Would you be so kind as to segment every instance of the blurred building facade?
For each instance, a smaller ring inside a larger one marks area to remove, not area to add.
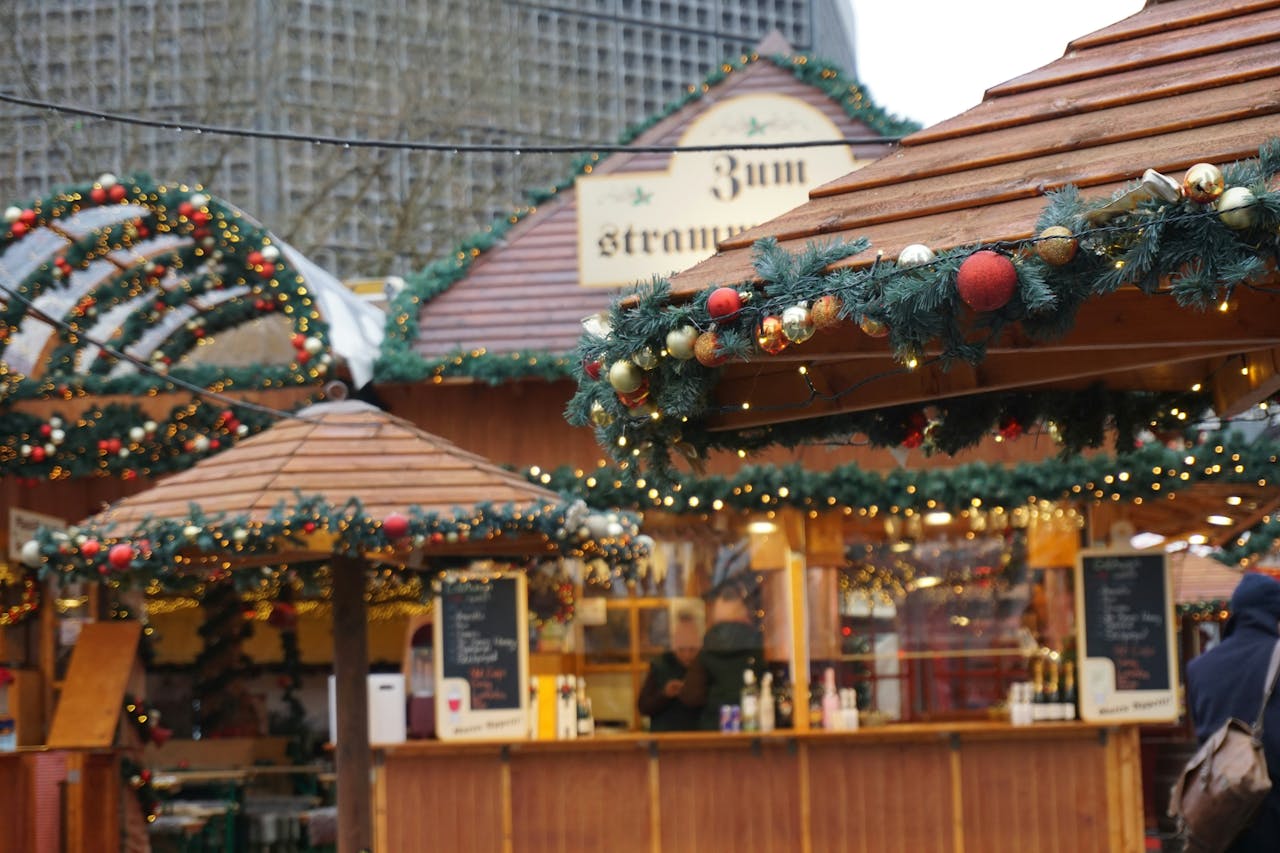
[[[14,0],[0,58],[0,85],[8,94],[157,119],[309,135],[506,145],[612,142],[627,128],[657,113],[723,61],[746,54],[766,34],[777,28],[797,51],[814,54],[853,72],[852,12],[842,0],[402,0],[374,3],[352,0]],[[321,265],[345,277],[403,274],[440,255],[517,204],[524,191],[548,185],[570,174],[572,155],[401,151],[179,132],[0,104],[0,138],[11,166],[0,173],[0,196],[6,204],[45,195],[57,186],[109,173],[146,172],[161,180],[203,185],[254,215]]]

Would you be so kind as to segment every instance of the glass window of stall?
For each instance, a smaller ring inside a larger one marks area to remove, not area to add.
[[[610,574],[603,563],[588,564],[583,571],[582,597],[578,611],[583,643],[583,668],[597,729],[645,730],[654,722],[640,709],[641,691],[650,672],[672,674],[661,662],[671,663],[677,645],[686,645],[691,634],[699,644],[705,639],[725,637],[726,629],[716,627],[718,619],[731,618],[743,627],[727,631],[731,637],[753,637],[758,650],[747,655],[755,679],[771,668],[779,670],[775,683],[784,683],[788,672],[790,642],[781,642],[789,633],[790,617],[774,577],[777,573],[752,537],[749,518],[722,513],[690,519],[672,518],[646,520],[646,534],[655,539],[651,557],[635,579]],[[687,721],[681,728],[703,725],[703,716],[699,710],[696,721]]]
[[[1081,518],[1070,509],[1048,505],[1006,511],[968,511],[952,516],[944,512],[878,517],[873,513],[841,515],[842,549],[811,550],[806,579],[809,623],[810,720],[813,728],[840,728],[840,717],[831,717],[828,695],[834,688],[836,707],[855,702],[860,723],[1006,719],[1009,687],[1016,682],[1033,682],[1038,697],[1064,692],[1073,646],[1071,571]]]

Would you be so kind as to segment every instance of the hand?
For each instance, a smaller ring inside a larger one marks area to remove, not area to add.
[[[678,695],[683,686],[683,681],[679,679],[671,679],[664,684],[663,692],[666,697],[673,698]]]

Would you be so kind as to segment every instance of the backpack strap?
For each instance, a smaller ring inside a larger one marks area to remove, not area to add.
[[[1265,711],[1275,688],[1278,676],[1280,676],[1280,639],[1278,639],[1272,651],[1270,658],[1266,681],[1266,686],[1259,711],[1253,727],[1255,737],[1260,737],[1263,729],[1263,719]]]

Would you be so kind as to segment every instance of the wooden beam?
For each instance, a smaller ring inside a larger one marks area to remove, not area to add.
[[[1176,368],[1183,362],[1197,362],[1196,375],[1208,373],[1210,362],[1235,353],[1233,348],[1190,350],[1181,345],[1169,345],[1138,351],[1094,350],[1081,352],[1068,359],[1057,353],[1038,350],[991,356],[977,367],[961,363],[946,371],[936,364],[907,372],[895,363],[862,361],[811,366],[808,379],[792,365],[777,365],[752,375],[730,375],[716,387],[716,399],[725,412],[713,419],[711,429],[738,429],[912,403],[926,404],[943,398],[1013,389],[1044,388],[1103,379],[1110,374],[1140,371],[1142,382],[1136,387],[1145,390],[1170,390],[1186,388],[1185,373]],[[812,397],[809,382],[816,388],[828,387],[846,392],[835,400]],[[1135,387],[1127,381],[1123,387]]]
[[[332,562],[333,580],[333,619],[336,725],[335,757],[337,782],[338,826],[338,853],[357,853],[372,850],[373,836],[371,786],[372,757],[370,744],[367,696],[367,621],[364,577],[366,565],[362,560],[343,555],[335,555]]]
[[[1242,413],[1280,392],[1280,348],[1241,353],[1238,361],[1229,362],[1222,370],[1215,374],[1212,380],[1212,390],[1216,412],[1222,417],[1228,418]]]

